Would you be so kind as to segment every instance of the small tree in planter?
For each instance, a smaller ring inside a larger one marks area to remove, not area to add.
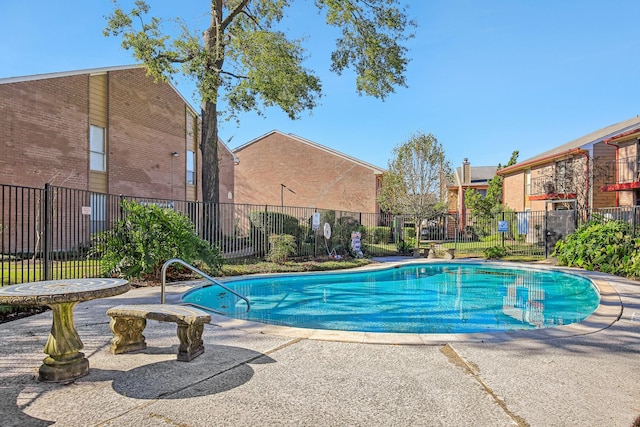
[[[393,157],[388,164],[388,171],[383,175],[381,191],[378,200],[381,209],[392,214],[406,215],[412,219],[415,225],[415,243],[414,253],[418,251],[420,237],[421,225],[424,221],[442,214],[446,211],[445,199],[446,195],[446,186],[452,172],[450,164],[446,159],[443,147],[432,134],[417,133],[403,144],[396,146],[393,150]]]

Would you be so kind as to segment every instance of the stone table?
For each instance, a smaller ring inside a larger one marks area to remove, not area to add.
[[[87,374],[89,370],[89,361],[81,351],[83,344],[77,332],[73,317],[73,308],[79,302],[100,298],[109,297],[127,292],[129,288],[128,281],[121,279],[93,278],[80,278],[32,282],[0,287],[0,304],[16,306],[47,306],[51,308],[53,316],[53,325],[43,352],[48,355],[39,369],[39,379],[48,382],[69,382]]]

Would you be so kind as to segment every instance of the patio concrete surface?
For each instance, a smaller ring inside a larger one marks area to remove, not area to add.
[[[640,413],[640,283],[598,273],[587,273],[611,290],[604,315],[557,334],[488,334],[431,339],[411,334],[400,336],[346,335],[261,326],[217,316],[204,330],[205,353],[191,362],[176,361],[177,341],[175,324],[149,321],[145,330],[148,349],[114,356],[109,351],[111,335],[106,309],[119,304],[160,303],[160,287],[136,288],[120,296],[81,303],[74,309],[75,322],[91,367],[89,374],[68,384],[42,383],[37,378],[52,318],[49,312],[0,325],[0,426],[270,426],[274,425],[347,426],[631,426]],[[175,302],[193,283],[169,286],[167,302]]]

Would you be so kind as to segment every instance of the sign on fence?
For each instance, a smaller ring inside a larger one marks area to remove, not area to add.
[[[501,232],[508,232],[508,221],[498,221],[498,231]]]

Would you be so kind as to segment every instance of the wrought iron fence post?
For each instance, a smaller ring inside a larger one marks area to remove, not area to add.
[[[124,217],[124,212],[123,201],[125,200],[125,196],[123,195],[119,195],[119,201],[118,206],[119,218],[117,219],[122,220]]]
[[[501,232],[501,238],[502,246],[504,249],[505,243],[505,231]],[[505,215],[504,210],[503,212],[502,210],[501,217],[501,218],[504,223]]]
[[[549,256],[548,243],[549,238],[548,223],[548,215],[549,211],[545,209],[544,218],[544,232],[543,230],[544,236],[544,256],[546,260]]]
[[[271,218],[269,218],[268,205],[265,205],[264,212],[264,220],[263,222],[264,230],[262,238],[262,253],[261,255],[263,258],[268,254],[269,246],[268,240],[270,232],[270,228],[274,226],[271,223]]]
[[[49,183],[45,183],[43,202],[43,242],[42,246],[43,254],[43,276],[44,280],[51,280],[52,268],[51,264],[52,260],[52,208],[53,210],[52,201],[52,191]]]

